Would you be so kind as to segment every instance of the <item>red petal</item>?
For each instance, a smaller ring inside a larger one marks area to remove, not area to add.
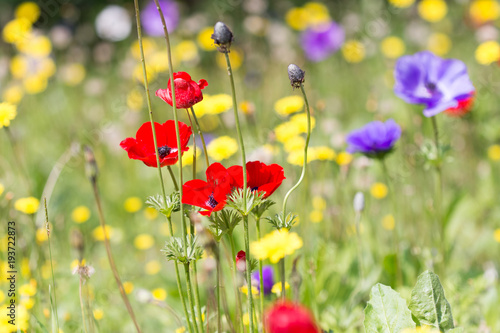
[[[204,89],[207,85],[208,87],[208,82],[206,80],[202,79],[200,81],[199,79],[198,85],[200,89]]]

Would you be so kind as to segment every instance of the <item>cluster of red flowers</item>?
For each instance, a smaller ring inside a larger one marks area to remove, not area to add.
[[[226,204],[228,195],[236,188],[243,189],[243,168],[240,166],[233,166],[226,169],[221,163],[213,163],[207,168],[206,173],[207,181],[197,179],[186,182],[183,186],[183,193],[182,202],[205,209],[199,213],[208,217],[212,212],[222,210]],[[247,178],[247,187],[253,191],[264,192],[264,198],[270,196],[281,184],[284,179],[284,171],[282,167],[276,164],[267,165],[258,161],[246,162]]]

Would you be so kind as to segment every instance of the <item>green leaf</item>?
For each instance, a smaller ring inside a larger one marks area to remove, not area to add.
[[[409,307],[415,317],[423,324],[429,325],[443,331],[449,330],[454,328],[453,319],[451,311],[451,307],[445,297],[444,291],[438,276],[434,272],[426,271],[418,277],[416,285],[412,291]]]
[[[406,328],[414,328],[416,326],[411,317],[411,313],[408,308],[404,299],[395,291],[389,287],[379,283],[372,287],[370,295],[370,299],[364,311],[365,316],[364,325],[366,333],[397,333]]]

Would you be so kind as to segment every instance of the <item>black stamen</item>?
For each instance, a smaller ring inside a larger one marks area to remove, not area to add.
[[[215,208],[218,204],[218,202],[214,199],[213,194],[212,192],[209,197],[207,201],[206,200],[206,205],[210,206],[211,208]]]
[[[160,158],[164,158],[165,156],[169,155],[172,148],[169,147],[165,145],[166,146],[159,147],[158,150],[159,156]]]
[[[436,90],[436,84],[432,82],[427,82],[425,85],[425,86],[428,90],[432,92]]]
[[[254,187],[253,188],[252,186],[251,191],[257,191],[258,190],[258,186]]]

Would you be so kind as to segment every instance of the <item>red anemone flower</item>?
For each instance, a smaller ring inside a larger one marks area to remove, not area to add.
[[[241,272],[245,272],[246,270],[246,255],[245,251],[242,251],[242,250],[238,252],[235,259],[236,263],[236,268]]]
[[[207,181],[197,179],[186,182],[183,186],[183,192],[182,201],[184,204],[188,204],[206,209],[205,211],[201,211],[200,214],[208,216],[213,212],[222,210],[226,204],[227,196],[232,192],[232,183],[233,181],[227,169],[220,163],[213,163],[207,168],[206,173]]]
[[[120,143],[121,147],[128,152],[129,159],[135,159],[143,161],[148,166],[153,167],[157,167],[157,163],[151,126],[151,122],[145,122],[139,129],[136,134],[136,138],[127,138]],[[155,123],[155,127],[159,157],[161,167],[168,165],[172,165],[176,163],[178,159],[178,149],[175,128],[175,121],[169,120],[163,124]],[[179,126],[182,153],[188,150],[187,144],[192,133],[191,127],[181,122],[178,122]]]
[[[284,179],[285,179],[283,167],[276,164],[267,165],[259,161],[251,161],[246,163],[247,175],[247,186],[253,191],[265,192],[264,197],[265,198],[269,197],[281,184]],[[228,171],[232,176],[237,187],[243,188],[243,171],[241,166],[233,166],[228,169]]]
[[[205,88],[208,84],[206,80],[202,79],[197,83],[191,79],[191,76],[185,72],[174,73],[175,95],[176,99],[176,107],[180,109],[183,108],[190,108],[195,104],[203,100],[203,95],[201,90]],[[172,101],[171,80],[168,81],[167,89],[160,89],[156,91],[156,95],[172,106]]]
[[[446,110],[445,111],[446,114],[453,117],[462,117],[468,113],[469,113],[472,108],[474,100],[474,95],[472,94],[460,100],[458,100],[458,104],[456,107],[450,108]]]
[[[315,322],[311,313],[304,307],[300,305],[286,302],[275,304],[266,314],[265,318],[266,332],[273,333],[319,333],[319,329]]]

